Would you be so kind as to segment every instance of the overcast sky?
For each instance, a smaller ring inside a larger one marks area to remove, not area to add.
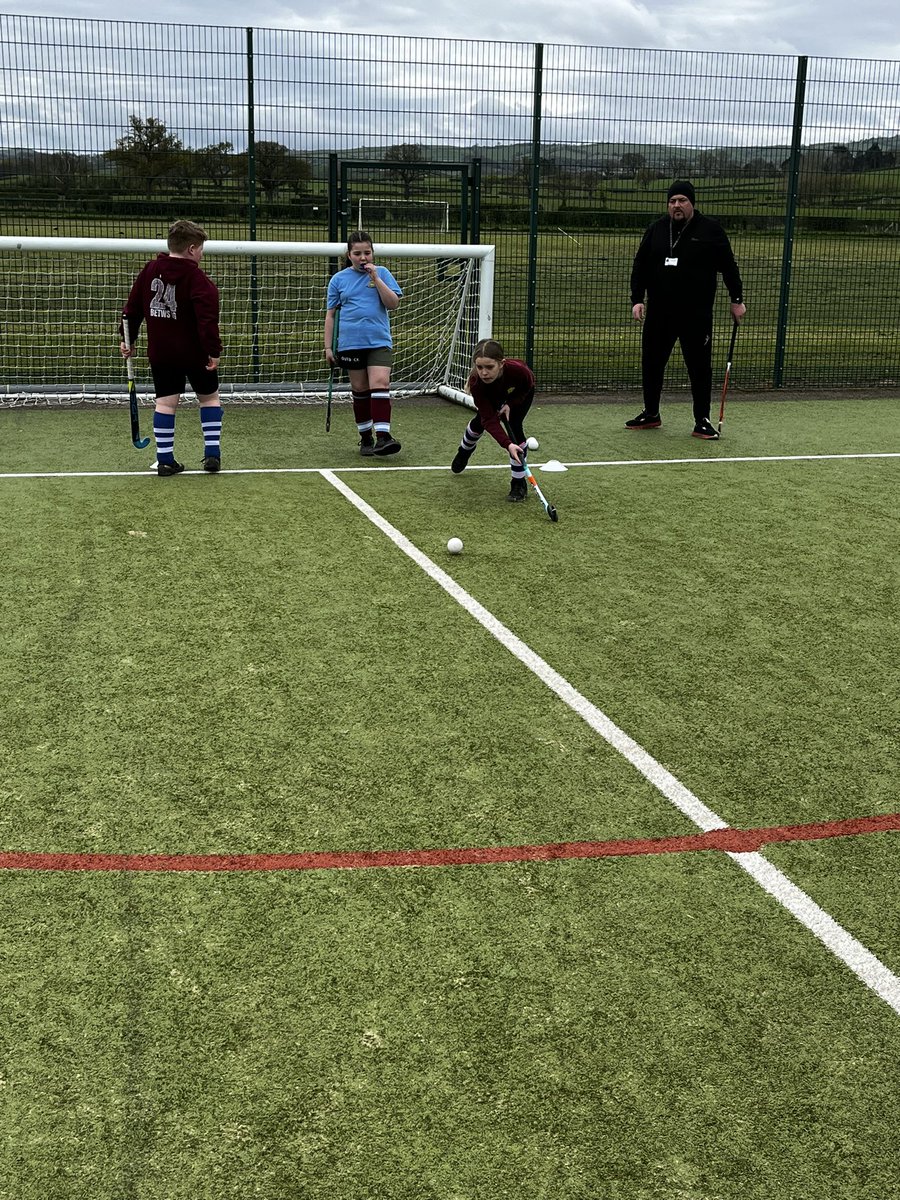
[[[3,11],[26,15],[103,19],[116,17],[162,23],[245,26],[383,34],[665,49],[710,50],[883,59],[900,58],[900,28],[896,19],[896,5],[885,0],[681,0],[596,0],[496,0],[489,6],[481,0],[382,0],[374,5],[363,0],[299,0],[294,4],[262,0],[251,6],[242,0],[147,0],[125,12],[112,9],[107,0],[60,0],[54,3],[25,2],[2,6]]]

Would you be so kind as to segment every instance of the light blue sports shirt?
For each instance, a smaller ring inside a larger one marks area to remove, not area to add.
[[[348,267],[332,276],[327,289],[327,309],[340,309],[337,351],[392,347],[389,314],[368,274]],[[389,270],[382,266],[375,266],[378,275],[398,297],[403,295],[401,288]]]

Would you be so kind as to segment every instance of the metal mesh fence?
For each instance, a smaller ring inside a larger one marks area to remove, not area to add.
[[[368,36],[361,60],[357,35],[0,15],[0,82],[5,96],[0,155],[0,233],[157,238],[176,216],[200,220],[214,238],[330,241],[365,214],[377,242],[482,240],[498,246],[494,330],[511,354],[530,357],[543,390],[587,394],[633,389],[639,385],[639,333],[631,318],[628,274],[645,226],[664,212],[666,186],[675,177],[694,181],[700,210],[723,221],[741,266],[749,309],[732,386],[878,386],[900,380],[895,251],[900,229],[900,62]],[[722,335],[730,322],[724,293],[716,310]]]

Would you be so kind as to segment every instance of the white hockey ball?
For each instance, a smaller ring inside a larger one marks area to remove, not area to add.
[[[539,447],[539,443],[537,438],[533,436],[529,436],[526,443],[529,450],[537,450]]]
[[[450,554],[458,554],[462,552],[463,548],[463,543],[461,539],[457,537],[451,537],[447,544],[447,549]]]

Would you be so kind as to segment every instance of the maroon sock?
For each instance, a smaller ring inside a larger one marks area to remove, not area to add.
[[[391,416],[391,402],[389,390],[371,392],[371,410],[376,432],[389,432]]]
[[[372,411],[371,392],[367,391],[358,392],[352,391],[352,404],[356,423],[361,432],[366,428],[371,429]]]

